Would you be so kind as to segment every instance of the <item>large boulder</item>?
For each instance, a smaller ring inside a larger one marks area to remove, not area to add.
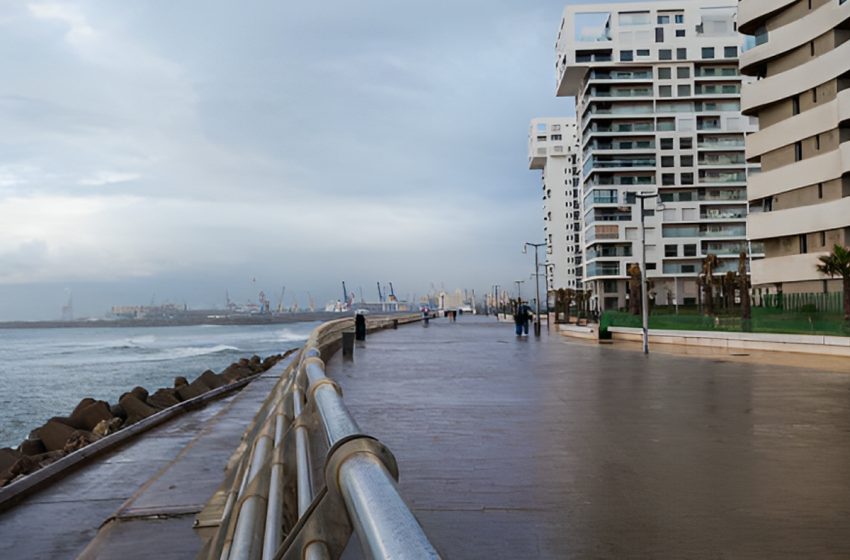
[[[70,416],[73,417],[87,407],[96,402],[96,400],[90,397],[87,397],[82,399],[74,409]]]
[[[47,450],[41,440],[36,438],[29,438],[20,443],[19,450],[23,455],[31,456],[38,455],[47,452]]]
[[[76,430],[69,426],[55,420],[49,420],[45,425],[35,430],[36,437],[42,441],[47,451],[58,451],[64,449],[66,443],[72,436]]]
[[[71,417],[74,426],[85,431],[92,431],[97,424],[102,421],[111,419],[113,416],[108,403],[104,401],[96,401],[81,409],[75,409]]]
[[[127,415],[126,410],[121,406],[119,401],[119,403],[112,404],[110,408],[110,412],[113,417],[119,418],[126,421]]]
[[[228,383],[224,378],[216,374],[211,370],[205,370],[197,379],[204,383],[208,387],[211,389],[215,389],[227,385]]]
[[[177,389],[177,394],[182,401],[185,401],[197,397],[207,392],[211,389],[198,378],[189,384]]]
[[[122,396],[119,403],[127,414],[126,422],[128,425],[135,423],[156,413],[158,410],[151,406],[131,392]]]
[[[188,380],[183,376],[176,376],[174,382],[174,388],[176,389],[188,384]]]
[[[130,392],[135,395],[138,399],[142,401],[146,401],[149,395],[148,391],[144,388],[140,386],[135,386]]]
[[[154,393],[148,397],[147,402],[151,405],[158,408],[163,409],[179,404],[180,400],[177,396],[177,391],[174,389],[159,389]]]
[[[6,471],[14,465],[23,455],[18,451],[10,448],[2,448],[0,451],[0,474]]]
[[[220,376],[225,379],[228,384],[250,376],[255,373],[249,368],[236,364],[232,364],[220,373]]]

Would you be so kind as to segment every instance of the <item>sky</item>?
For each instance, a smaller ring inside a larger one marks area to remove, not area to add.
[[[0,1],[0,319],[55,319],[71,293],[76,315],[101,316],[112,306],[172,302],[197,307],[224,306],[226,289],[235,301],[255,301],[261,288],[274,300],[284,285],[287,303],[307,304],[308,293],[319,305],[341,297],[341,282],[376,301],[376,282],[392,283],[401,297],[422,296],[433,288],[486,290],[524,278],[530,287],[533,255],[522,253],[522,244],[543,239],[539,171],[528,170],[527,137],[531,117],[575,114],[571,100],[555,97],[554,48],[564,0],[480,0],[412,2],[381,0],[307,2],[198,0],[78,1]]]

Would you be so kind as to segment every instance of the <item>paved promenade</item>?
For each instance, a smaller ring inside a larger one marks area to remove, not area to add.
[[[850,558],[850,374],[818,372],[813,358],[811,370],[658,354],[647,357],[630,350],[571,342],[554,334],[537,339],[516,339],[512,325],[462,315],[455,324],[435,319],[427,329],[417,325],[370,335],[365,347],[357,348],[354,363],[334,357],[328,371],[344,388],[346,402],[363,429],[384,441],[394,451],[401,468],[401,489],[435,544],[450,558],[773,559]]]

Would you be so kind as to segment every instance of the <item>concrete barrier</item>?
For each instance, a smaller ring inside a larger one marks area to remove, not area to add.
[[[666,330],[650,329],[650,343],[663,344],[675,344],[696,347],[713,347],[734,350],[751,350],[774,351],[850,357],[850,338],[819,335],[808,335],[696,331]],[[613,340],[641,341],[641,328],[609,327]]]
[[[589,324],[584,326],[569,324],[557,324],[557,329],[559,333],[565,336],[589,340],[599,340],[598,324]]]

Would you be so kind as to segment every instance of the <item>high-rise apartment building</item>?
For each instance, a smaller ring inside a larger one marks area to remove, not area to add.
[[[529,133],[529,168],[542,170],[542,188],[544,231],[546,243],[546,274],[548,290],[581,288],[582,274],[581,215],[580,205],[578,159],[579,143],[575,118],[539,118],[532,121]]]
[[[751,239],[763,242],[766,259],[753,264],[752,277],[754,287],[770,291],[799,292],[840,291],[839,280],[830,281],[816,271],[819,256],[827,253],[837,244],[850,246],[850,0],[741,0],[737,23],[741,32],[754,36],[756,45],[741,56],[740,66],[743,73],[759,79],[745,86],[742,97],[743,114],[758,116],[761,131],[747,137],[747,159],[761,164],[762,173],[751,178],[747,192],[750,204],[749,231]]]
[[[737,2],[730,0],[695,0],[687,2],[652,2],[573,5],[566,7],[557,42],[558,96],[575,96],[581,145],[585,272],[585,285],[601,310],[626,307],[629,265],[640,261],[641,244],[638,193],[657,193],[657,198],[645,201],[647,275],[653,286],[650,295],[660,305],[698,303],[698,278],[705,255],[716,254],[721,262],[716,274],[737,269],[739,253],[747,248],[746,236],[748,164],[744,153],[745,134],[756,130],[755,120],[741,115],[738,61],[744,38],[736,30]]]

